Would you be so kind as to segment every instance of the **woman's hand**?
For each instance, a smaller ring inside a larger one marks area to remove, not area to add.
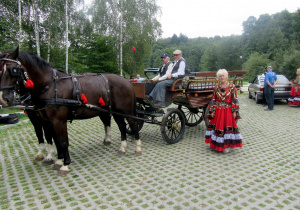
[[[236,116],[236,112],[233,112],[233,117],[235,120]]]
[[[215,116],[215,112],[212,112],[211,114],[211,118],[214,118]]]

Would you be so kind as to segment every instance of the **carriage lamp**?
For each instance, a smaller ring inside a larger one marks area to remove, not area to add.
[[[198,97],[198,93],[195,93],[195,97]]]

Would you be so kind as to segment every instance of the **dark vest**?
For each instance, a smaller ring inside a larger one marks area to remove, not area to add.
[[[176,73],[177,73],[181,62],[185,62],[185,59],[181,57],[176,63],[173,67],[171,74]],[[186,72],[186,68],[185,66],[185,70]]]
[[[170,60],[168,63],[161,67],[159,71],[160,75],[161,76],[165,75],[167,71],[168,67],[172,62]]]

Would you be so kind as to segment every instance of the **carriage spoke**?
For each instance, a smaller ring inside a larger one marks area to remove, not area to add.
[[[168,136],[172,139],[177,137],[180,133],[180,126],[181,128],[180,121],[181,123],[179,116],[177,114],[173,114],[169,117],[171,118],[167,121],[167,136]]]

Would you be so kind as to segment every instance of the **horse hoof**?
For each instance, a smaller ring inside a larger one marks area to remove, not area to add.
[[[54,164],[52,168],[54,170],[59,170],[62,166],[63,165],[55,164]]]
[[[136,156],[141,156],[142,155],[142,151],[137,152],[136,150],[135,155]]]
[[[70,171],[63,170],[59,170],[57,174],[59,176],[63,176],[67,175]]]
[[[103,143],[106,147],[107,146],[111,145],[111,142],[109,141],[103,141]]]
[[[44,166],[52,165],[54,162],[53,160],[44,160],[42,164]]]
[[[120,156],[124,156],[125,154],[126,153],[122,151],[118,151],[117,155]]]
[[[37,155],[34,159],[34,161],[41,161],[45,158],[44,157],[41,153],[40,155]]]

